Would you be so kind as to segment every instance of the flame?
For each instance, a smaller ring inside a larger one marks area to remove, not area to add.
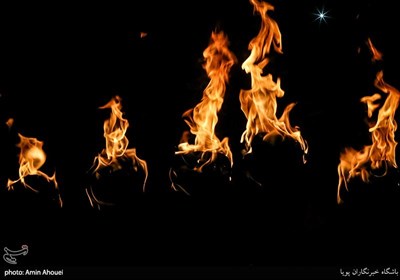
[[[104,122],[103,128],[104,130],[104,136],[106,140],[106,147],[94,160],[98,162],[94,172],[96,172],[102,168],[108,166],[112,166],[114,171],[122,168],[118,161],[119,158],[126,157],[132,159],[136,170],[140,166],[144,171],[146,176],[143,187],[144,190],[147,177],[147,165],[146,161],[140,159],[136,154],[136,149],[134,148],[128,149],[129,141],[125,134],[129,126],[128,120],[123,118],[121,99],[119,96],[115,96],[105,105],[99,108],[104,109],[111,108],[111,113],[110,118]]]
[[[222,32],[212,32],[209,46],[204,50],[203,54],[205,61],[203,68],[205,69],[210,80],[205,90],[204,90],[202,99],[200,103],[196,105],[194,109],[190,109],[183,114],[185,121],[190,128],[190,132],[196,136],[194,144],[189,144],[188,141],[187,133],[183,135],[181,142],[178,147],[180,151],[177,151],[176,154],[185,154],[198,151],[203,152],[203,157],[206,152],[211,152],[211,157],[195,170],[201,171],[204,166],[212,162],[216,159],[217,153],[221,153],[228,157],[233,166],[233,159],[231,151],[228,144],[228,139],[226,136],[221,142],[215,134],[215,128],[218,121],[217,114],[222,106],[227,83],[229,79],[229,71],[236,61],[236,57],[228,48],[229,42],[227,36]]]
[[[39,170],[42,167],[46,160],[46,155],[43,149],[43,142],[38,140],[35,138],[29,138],[22,135],[18,134],[20,141],[18,145],[16,146],[20,148],[19,163],[20,164],[19,171],[19,178],[13,181],[9,179],[7,185],[8,190],[14,190],[14,183],[21,182],[25,187],[30,189],[35,192],[38,192],[38,190],[29,185],[25,180],[26,177],[30,175],[35,175],[40,176],[44,178],[49,182],[53,183],[58,194],[58,198],[61,208],[63,204],[59,191],[58,184],[56,180],[56,172],[51,177]]]
[[[376,49],[372,43],[372,42],[369,37],[367,40],[367,44],[372,54],[372,61],[378,61],[382,60],[382,58],[383,56],[381,52]]]
[[[115,96],[106,104],[99,109],[106,109],[110,108],[111,110],[110,118],[105,121],[103,127],[104,131],[104,135],[106,142],[106,146],[99,155],[95,158],[93,166],[96,166],[93,172],[99,177],[98,171],[103,168],[108,166],[112,167],[112,171],[123,169],[118,159],[126,158],[131,159],[133,163],[134,171],[138,171],[139,166],[144,171],[145,177],[143,184],[143,190],[144,192],[148,174],[147,163],[136,155],[136,148],[128,148],[129,141],[125,134],[129,126],[129,123],[127,119],[123,118],[121,99],[119,96]],[[108,203],[99,201],[95,197],[92,188],[90,191],[86,190],[86,192],[93,207],[93,202],[99,205]]]
[[[254,0],[249,0],[256,10],[261,16],[261,27],[258,35],[251,40],[249,44],[250,56],[242,63],[242,69],[251,74],[251,89],[247,90],[241,90],[240,95],[241,108],[247,119],[246,129],[242,135],[241,142],[245,142],[246,149],[247,153],[251,153],[252,149],[251,145],[254,138],[257,134],[265,134],[263,140],[271,140],[272,136],[279,135],[283,137],[290,137],[299,143],[305,155],[308,151],[307,143],[302,137],[298,127],[292,127],[289,120],[289,114],[296,103],[288,104],[279,120],[276,115],[277,109],[277,98],[284,97],[284,91],[281,89],[279,77],[275,83],[271,74],[263,75],[263,71],[270,61],[268,57],[272,46],[277,53],[282,53],[282,49],[281,34],[277,23],[266,14],[275,8],[271,4]]]
[[[344,186],[348,192],[348,183],[350,179],[359,176],[364,182],[368,182],[373,170],[384,168],[384,176],[388,167],[392,167],[397,168],[395,154],[397,143],[395,140],[395,132],[397,128],[397,124],[394,117],[400,101],[400,91],[386,83],[383,79],[383,72],[379,70],[374,83],[375,87],[387,95],[386,100],[378,111],[376,123],[369,128],[371,135],[372,145],[365,145],[359,152],[352,148],[346,148],[340,157],[340,161],[338,168],[339,180],[337,194],[337,203],[343,203],[339,193]],[[373,95],[361,98],[361,102],[366,103],[368,111],[368,117],[371,118],[374,112],[380,105],[374,103],[382,97],[377,93]],[[372,55],[372,61],[382,60],[382,54],[373,46],[372,42],[368,39],[367,43]]]
[[[9,118],[6,122],[6,126],[7,125],[9,129],[13,126],[14,122],[14,119],[13,118]]]

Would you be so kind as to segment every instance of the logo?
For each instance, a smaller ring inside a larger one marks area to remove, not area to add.
[[[24,256],[28,254],[28,246],[26,245],[22,245],[20,250],[16,250],[16,251],[11,250],[6,247],[4,247],[5,254],[3,256],[4,261],[5,261],[10,264],[17,264],[17,259],[14,257],[22,255]]]

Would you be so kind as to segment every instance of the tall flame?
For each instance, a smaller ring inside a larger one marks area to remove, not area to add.
[[[121,99],[119,96],[115,96],[106,104],[99,109],[106,109],[110,108],[111,110],[110,118],[105,121],[103,126],[106,143],[106,147],[102,151],[94,160],[94,165],[98,164],[92,173],[95,173],[104,167],[111,166],[113,171],[118,170],[122,168],[118,160],[121,158],[130,158],[133,163],[134,170],[137,171],[139,166],[144,171],[145,175],[143,186],[143,191],[145,190],[145,186],[148,174],[147,163],[136,155],[136,148],[128,148],[129,141],[125,134],[129,126],[129,123],[127,119],[123,118]]]
[[[249,0],[255,9],[261,16],[261,27],[258,35],[251,40],[249,44],[250,56],[242,63],[242,69],[251,75],[251,90],[241,90],[240,95],[241,108],[247,119],[246,129],[242,135],[241,142],[245,142],[247,153],[252,153],[252,141],[257,134],[265,134],[263,138],[265,140],[271,139],[272,136],[277,135],[284,137],[291,137],[300,144],[305,155],[308,151],[307,143],[302,137],[298,127],[292,127],[289,120],[289,114],[296,103],[288,104],[279,120],[276,115],[277,109],[277,98],[284,97],[284,91],[281,89],[279,77],[275,83],[271,74],[263,75],[264,68],[269,64],[269,57],[271,45],[277,53],[282,53],[281,34],[277,22],[270,18],[267,13],[275,8],[271,4],[254,0]]]
[[[395,140],[395,132],[397,128],[397,124],[394,117],[400,101],[400,91],[386,83],[383,79],[383,72],[379,70],[374,83],[375,87],[387,95],[386,100],[378,111],[376,123],[368,129],[371,134],[372,144],[364,146],[360,151],[347,147],[340,157],[340,161],[338,168],[339,180],[337,194],[337,203],[343,203],[339,193],[344,186],[348,192],[348,183],[350,179],[359,176],[364,182],[368,182],[373,171],[383,167],[386,175],[387,167],[392,167],[397,168],[395,154],[397,143]],[[380,105],[374,103],[382,97],[377,92],[375,95],[362,97],[360,101],[367,105],[368,113],[368,117],[371,118],[374,112]],[[369,38],[367,43],[372,55],[372,61],[382,60],[382,55],[373,45]]]
[[[29,138],[22,135],[18,134],[20,141],[18,145],[16,146],[20,148],[19,161],[20,166],[19,169],[19,178],[13,181],[9,179],[7,185],[8,190],[14,190],[14,183],[21,182],[25,187],[30,189],[35,192],[38,192],[38,190],[28,184],[25,180],[26,176],[35,175],[40,176],[47,180],[48,182],[52,182],[58,194],[58,198],[59,204],[62,208],[63,203],[59,191],[58,184],[56,180],[56,172],[51,177],[39,170],[44,164],[46,160],[46,155],[43,149],[43,142],[38,140],[35,138]]]
[[[194,144],[189,144],[187,137],[182,137],[182,141],[178,146],[180,151],[177,151],[176,154],[185,154],[198,151],[203,152],[203,156],[207,152],[211,152],[211,157],[202,164],[197,170],[200,171],[206,165],[214,161],[218,153],[221,153],[228,157],[232,166],[233,158],[228,143],[228,138],[224,138],[221,142],[215,134],[215,128],[218,121],[217,114],[222,106],[227,83],[229,79],[229,71],[236,61],[236,57],[228,48],[229,42],[227,36],[222,32],[212,32],[209,46],[204,50],[203,54],[205,61],[204,67],[210,80],[205,90],[204,90],[202,99],[200,103],[196,105],[194,109],[190,109],[183,114],[185,121],[190,126],[190,132],[196,136]]]

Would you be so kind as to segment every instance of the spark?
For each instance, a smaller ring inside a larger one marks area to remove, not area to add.
[[[328,16],[328,12],[330,11],[325,11],[325,10],[323,7],[321,10],[317,8],[316,10],[317,12],[312,14],[315,16],[315,20],[313,21],[319,21],[320,25],[322,22],[327,23],[327,18],[330,18],[330,16]]]

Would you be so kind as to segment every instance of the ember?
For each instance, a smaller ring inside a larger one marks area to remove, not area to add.
[[[212,32],[209,46],[204,50],[203,54],[205,61],[204,67],[210,79],[210,81],[203,93],[203,97],[201,101],[196,107],[185,112],[183,116],[186,118],[186,122],[190,128],[190,132],[195,135],[194,144],[189,144],[188,133],[183,134],[182,141],[179,145],[179,150],[176,154],[181,155],[188,168],[201,173],[207,165],[213,165],[209,169],[214,171],[218,170],[223,177],[230,177],[230,173],[222,157],[226,157],[229,161],[231,166],[233,165],[233,156],[228,144],[228,138],[224,138],[221,142],[216,135],[215,128],[218,121],[218,114],[224,100],[226,85],[229,79],[229,71],[236,61],[236,57],[228,48],[229,43],[226,35],[222,32]],[[174,182],[176,177],[180,177],[180,172],[185,168],[178,166],[176,170],[170,169],[170,178],[172,181],[172,188],[175,190],[181,190],[188,194],[188,190],[180,183]],[[222,163],[219,167],[217,162]]]
[[[136,155],[136,149],[132,148],[128,149],[129,141],[125,135],[129,125],[128,121],[124,118],[121,109],[121,98],[117,96],[99,109],[104,109],[111,108],[111,113],[110,118],[104,122],[104,136],[106,140],[106,148],[95,158],[91,173],[95,176],[90,186],[86,189],[86,193],[93,208],[97,206],[100,210],[100,206],[111,205],[115,204],[106,201],[112,201],[121,200],[125,201],[129,199],[132,190],[130,184],[137,185],[138,179],[134,175],[132,179],[132,174],[142,173],[142,176],[139,176],[140,184],[144,191],[147,178],[147,163]],[[118,189],[114,189],[116,185]]]

